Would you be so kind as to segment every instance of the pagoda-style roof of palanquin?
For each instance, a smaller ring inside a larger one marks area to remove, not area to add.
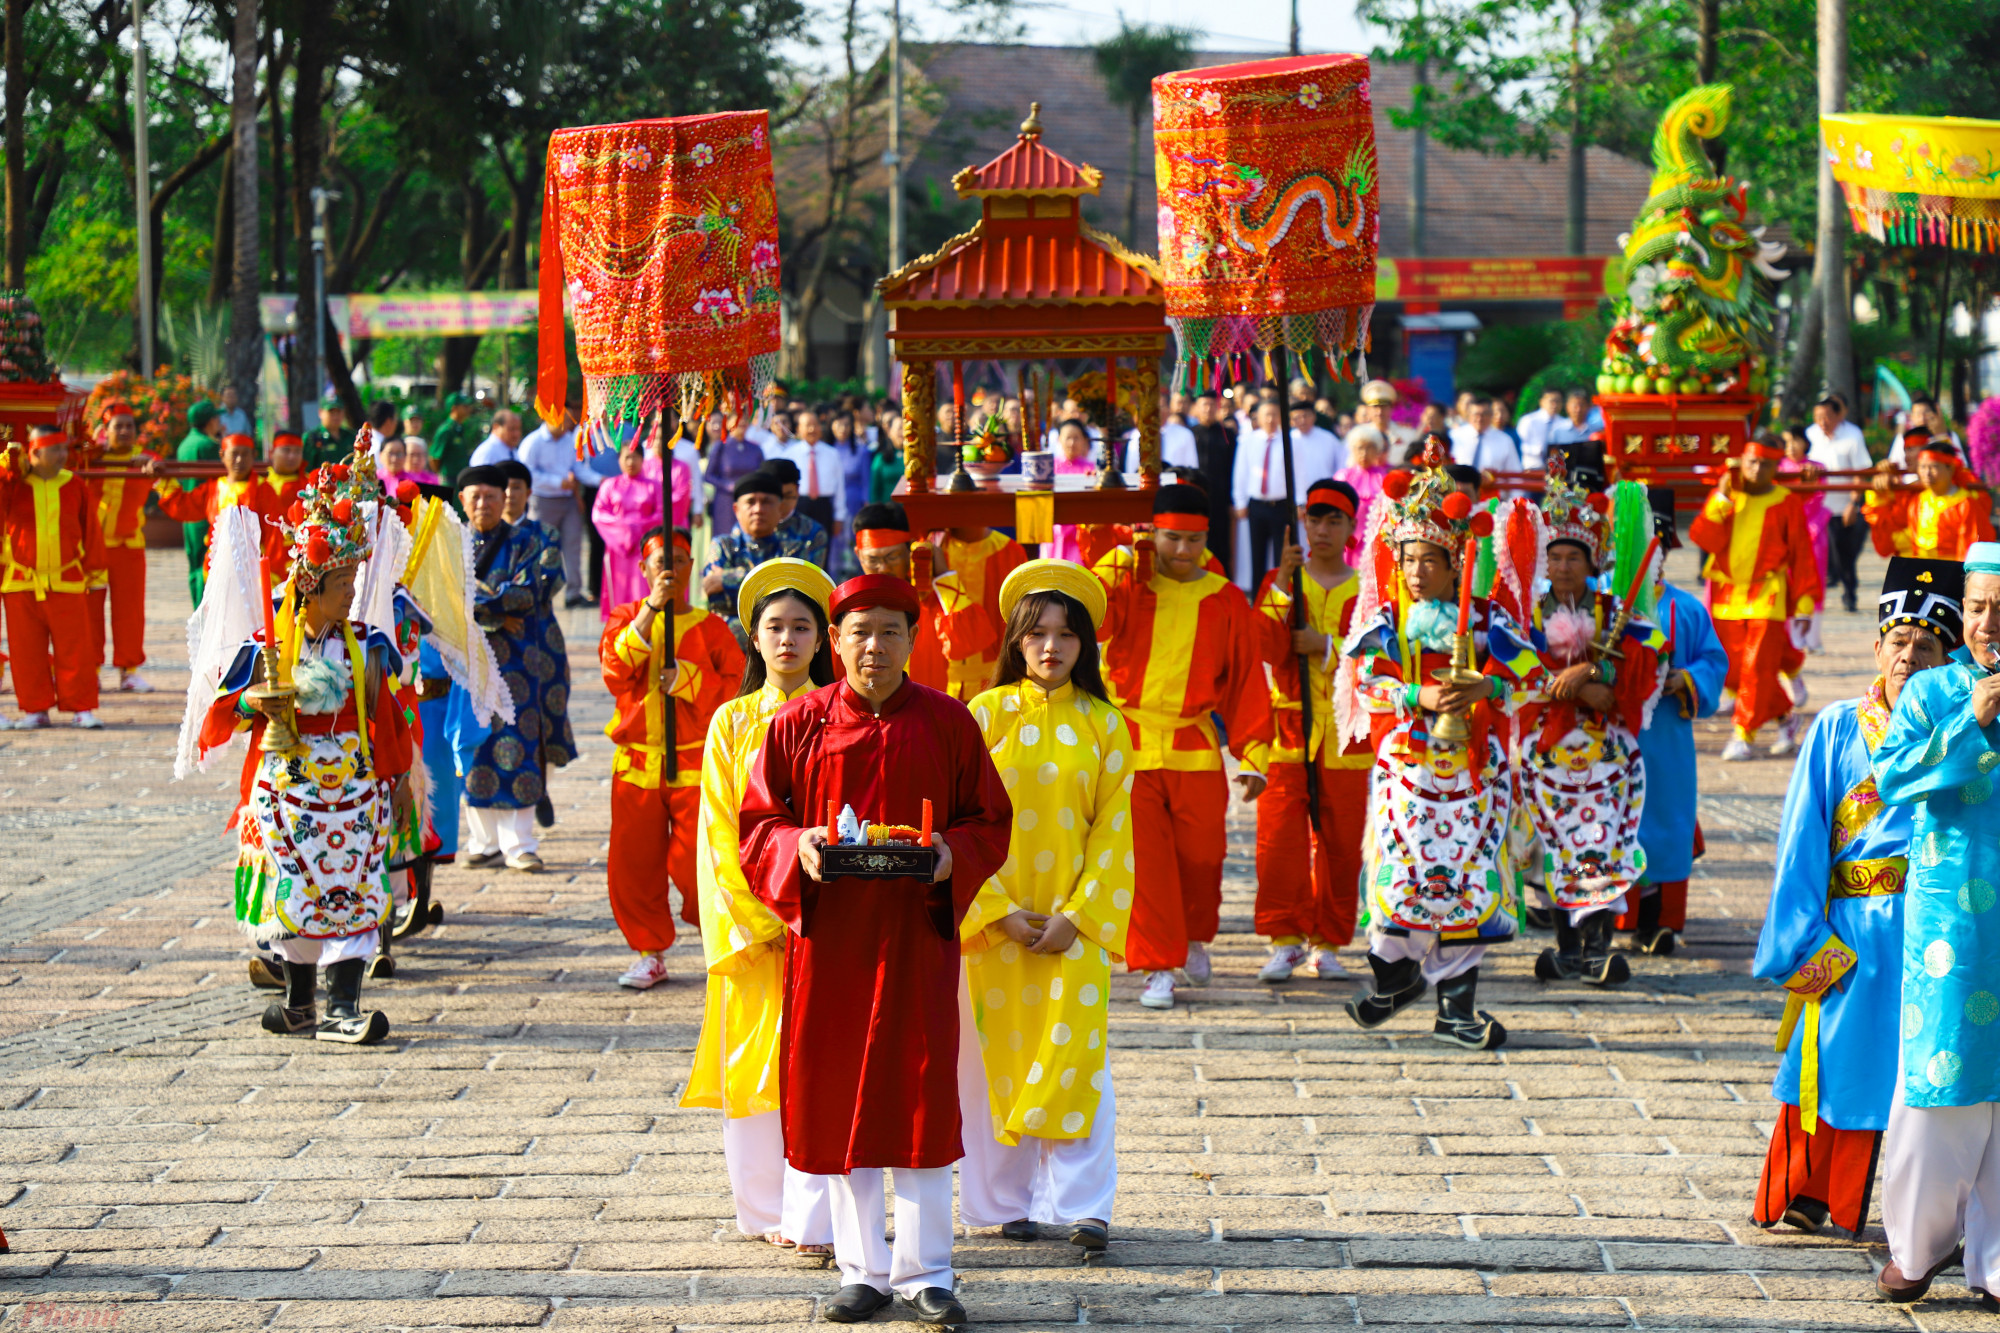
[[[1084,351],[1107,351],[1109,337],[1124,355],[1164,345],[1164,275],[1158,263],[1083,222],[1078,200],[1099,190],[1103,174],[1091,166],[1074,164],[1042,144],[1037,103],[1014,145],[982,167],[962,169],[952,181],[960,197],[981,199],[982,215],[975,227],[881,280],[877,288],[895,323],[891,334],[904,354],[1046,355],[1069,333],[1088,334]],[[978,344],[978,350],[949,351],[955,338]]]

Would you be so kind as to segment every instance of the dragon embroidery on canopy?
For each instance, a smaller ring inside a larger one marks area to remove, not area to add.
[[[1749,184],[1714,172],[1704,142],[1720,135],[1729,123],[1733,86],[1712,84],[1695,88],[1672,103],[1660,121],[1653,142],[1654,175],[1650,193],[1630,233],[1622,238],[1626,294],[1618,300],[1597,387],[1603,393],[1674,394],[1764,392],[1767,376],[1765,349],[1771,335],[1775,281],[1785,276],[1771,263],[1783,252],[1780,245],[1762,240],[1764,228],[1750,226]]]
[[[1356,246],[1365,235],[1367,220],[1363,200],[1375,187],[1376,164],[1372,143],[1358,142],[1336,181],[1318,172],[1302,173],[1274,191],[1269,180],[1257,167],[1210,157],[1184,156],[1180,160],[1194,178],[1191,184],[1175,188],[1184,204],[1179,207],[1163,203],[1159,212],[1162,243],[1175,245],[1180,259],[1193,272],[1208,272],[1211,259],[1227,274],[1231,258],[1240,255],[1267,262],[1276,246],[1285,239],[1309,207],[1316,206],[1303,225],[1314,225],[1329,252]],[[1223,235],[1214,234],[1206,210],[1184,206],[1210,197],[1221,206],[1213,210]]]

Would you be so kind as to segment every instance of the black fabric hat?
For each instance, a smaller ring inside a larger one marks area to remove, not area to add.
[[[505,459],[492,465],[493,470],[503,478],[502,486],[514,481],[519,481],[533,486],[533,475],[526,465],[515,459]]]
[[[1878,633],[1903,624],[1922,626],[1937,634],[1948,652],[1958,647],[1962,639],[1962,608],[1965,567],[1958,561],[1891,556],[1878,600]]]
[[[490,486],[504,491],[507,484],[507,477],[499,468],[489,465],[475,465],[463,468],[456,478],[456,488],[462,490],[471,486]]]
[[[1673,487],[1665,485],[1647,485],[1647,499],[1652,512],[1656,532],[1659,536],[1662,551],[1679,550],[1683,544],[1678,534],[1675,493]]]
[[[798,485],[802,479],[802,475],[797,464],[789,458],[769,458],[760,469],[776,477],[781,484]]]
[[[783,499],[783,484],[775,474],[765,468],[758,468],[738,479],[734,484],[731,491],[732,499],[739,499],[752,494],[768,495]]]

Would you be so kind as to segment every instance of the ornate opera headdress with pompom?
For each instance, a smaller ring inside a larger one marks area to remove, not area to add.
[[[1595,572],[1604,571],[1611,544],[1610,500],[1604,494],[1589,492],[1571,483],[1568,478],[1566,458],[1562,450],[1552,450],[1548,456],[1547,479],[1539,506],[1547,529],[1544,545],[1567,542],[1581,546],[1587,552]]]
[[[1455,564],[1468,534],[1473,510],[1472,500],[1456,488],[1443,469],[1445,458],[1441,445],[1433,437],[1411,471],[1393,472],[1383,480],[1380,507],[1383,514],[1378,539],[1387,547],[1392,560],[1406,541],[1423,541],[1449,552]]]
[[[357,566],[370,556],[368,509],[381,490],[371,474],[358,480],[349,465],[333,464],[314,470],[285,516],[293,585],[299,595],[315,594],[328,572],[347,566]]]

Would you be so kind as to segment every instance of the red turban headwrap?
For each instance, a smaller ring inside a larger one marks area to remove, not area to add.
[[[843,583],[835,590],[829,607],[831,620],[837,624],[846,613],[873,608],[885,608],[904,612],[913,623],[919,618],[921,611],[915,588],[894,575],[859,575]]]

